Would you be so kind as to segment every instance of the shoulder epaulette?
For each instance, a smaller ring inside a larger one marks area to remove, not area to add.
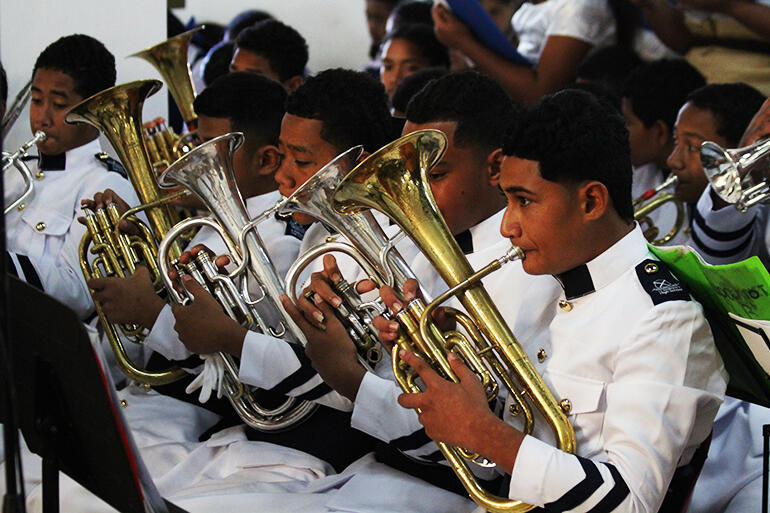
[[[641,284],[644,289],[650,296],[655,305],[668,301],[673,301],[680,300],[687,301],[691,300],[690,295],[685,285],[678,280],[671,272],[667,265],[663,262],[650,259],[646,259],[635,267],[636,273]]]
[[[102,152],[95,154],[95,158],[103,164],[109,171],[118,173],[125,178],[127,178],[127,175],[125,169],[121,163],[115,159],[111,157],[105,152]]]

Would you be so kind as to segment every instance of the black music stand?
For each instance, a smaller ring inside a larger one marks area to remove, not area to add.
[[[30,449],[43,458],[43,513],[58,512],[59,501],[58,474],[60,470],[119,511],[129,513],[166,512],[176,513],[185,511],[161,498],[136,450],[131,434],[124,422],[109,375],[105,372],[81,322],[73,311],[37,289],[10,276],[10,329],[16,389],[19,426]]]

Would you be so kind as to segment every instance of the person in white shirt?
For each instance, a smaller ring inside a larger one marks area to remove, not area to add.
[[[98,140],[99,131],[88,124],[71,125],[64,122],[64,117],[69,109],[90,96],[115,84],[115,63],[113,55],[97,40],[85,35],[69,35],[49,45],[38,57],[33,70],[30,106],[30,125],[32,132],[44,131],[48,138],[38,144],[39,155],[37,162],[27,161],[34,177],[34,187],[32,195],[6,216],[7,257],[12,264],[8,270],[69,306],[84,320],[93,312],[93,304],[80,268],[78,247],[86,230],[78,221],[82,198],[93,196],[97,192],[111,187],[133,201],[137,199],[120,165],[103,152]],[[12,170],[4,175],[6,202],[18,197],[24,186],[21,175]]]
[[[549,446],[549,429],[537,423],[531,436],[518,431],[507,411],[502,421],[490,409],[479,381],[456,356],[449,359],[460,383],[444,380],[411,352],[400,356],[419,373],[425,383],[424,392],[400,396],[402,406],[420,409],[419,418],[431,438],[476,452],[495,462],[511,479],[503,495],[553,511],[658,511],[672,480],[682,488],[672,495],[684,502],[692,483],[679,483],[675,471],[693,462],[697,468],[696,450],[707,439],[725,388],[725,374],[702,310],[665,266],[650,254],[640,230],[633,221],[630,198],[631,172],[627,135],[622,118],[584,92],[567,90],[546,97],[523,117],[506,139],[500,185],[509,200],[500,231],[524,251],[523,269],[530,274],[552,274],[564,289],[559,300],[550,306],[556,313],[549,326],[550,344],[547,355],[535,365],[575,430],[576,455]],[[382,296],[393,302],[386,289]]]

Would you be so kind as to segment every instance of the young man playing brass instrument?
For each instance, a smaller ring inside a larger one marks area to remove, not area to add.
[[[508,201],[500,232],[524,252],[523,268],[528,274],[552,274],[564,290],[550,308],[556,314],[547,329],[550,337],[547,357],[534,364],[576,430],[576,455],[550,446],[548,430],[536,422],[532,437],[513,426],[507,408],[503,420],[491,412],[479,381],[458,358],[450,355],[450,363],[460,383],[448,382],[412,353],[402,351],[402,358],[418,372],[424,384],[422,393],[401,395],[399,401],[404,407],[420,409],[419,418],[430,438],[482,454],[512,478],[501,494],[550,511],[658,511],[671,482],[684,501],[692,483],[679,483],[676,470],[690,464],[699,466],[699,447],[706,440],[725,389],[723,369],[702,310],[670,272],[648,250],[640,229],[633,221],[630,197],[631,175],[627,132],[620,117],[584,92],[567,90],[546,97],[524,115],[519,124],[506,138],[500,183]],[[389,322],[381,321],[383,339],[396,336]],[[383,297],[393,305],[393,291],[383,290]]]

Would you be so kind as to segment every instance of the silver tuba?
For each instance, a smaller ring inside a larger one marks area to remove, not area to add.
[[[25,185],[23,190],[19,197],[10,202],[4,209],[4,216],[20,205],[33,193],[34,187],[34,178],[29,168],[22,159],[27,155],[27,151],[33,146],[39,142],[45,141],[47,137],[45,133],[41,131],[36,131],[32,139],[23,144],[19,149],[12,153],[2,152],[2,166],[3,178],[6,171],[12,166],[16,168],[21,175]]]
[[[296,283],[304,269],[321,255],[334,252],[347,254],[355,260],[378,286],[389,285],[400,291],[405,281],[415,276],[395,248],[396,238],[389,240],[371,213],[366,211],[351,215],[340,215],[332,209],[332,196],[339,183],[357,164],[363,150],[362,146],[355,146],[337,157],[321,169],[290,196],[279,203],[274,209],[281,215],[300,212],[311,216],[326,226],[329,231],[344,234],[351,243],[330,240],[307,251],[297,259],[287,272],[285,281],[287,292],[296,304]],[[384,307],[378,302],[366,302],[343,277],[332,285],[343,302],[335,312],[355,343],[360,358],[365,365],[372,365],[380,361],[382,354],[372,320],[384,312]]]
[[[243,142],[243,133],[231,133],[213,139],[199,146],[175,162],[160,175],[158,181],[162,187],[175,187],[181,185],[198,196],[212,213],[215,219],[204,217],[188,218],[172,228],[161,242],[158,251],[158,262],[165,285],[174,300],[185,305],[192,298],[176,291],[168,275],[169,265],[175,265],[180,274],[190,274],[212,293],[228,314],[249,329],[254,330],[298,344],[304,341],[302,333],[282,308],[278,298],[283,292],[283,284],[263,246],[256,229],[256,222],[250,222],[243,200],[235,182],[232,166],[232,154]],[[260,431],[276,431],[289,428],[306,419],[316,408],[317,404],[290,398],[276,409],[266,409],[257,404],[253,391],[238,380],[238,364],[230,354],[219,353],[225,367],[224,384],[226,393],[235,410],[246,424]],[[231,260],[237,267],[227,275],[219,274],[214,264],[205,252],[200,252],[191,264],[182,267],[169,261],[169,250],[176,238],[194,226],[207,226],[219,233],[228,248]],[[254,278],[260,289],[260,296],[254,299],[248,291],[247,274]]]
[[[765,137],[752,145],[736,149],[724,149],[715,143],[707,141],[701,145],[700,156],[703,169],[714,191],[726,202],[734,205],[739,211],[744,212],[751,206],[770,200],[770,137]]]

